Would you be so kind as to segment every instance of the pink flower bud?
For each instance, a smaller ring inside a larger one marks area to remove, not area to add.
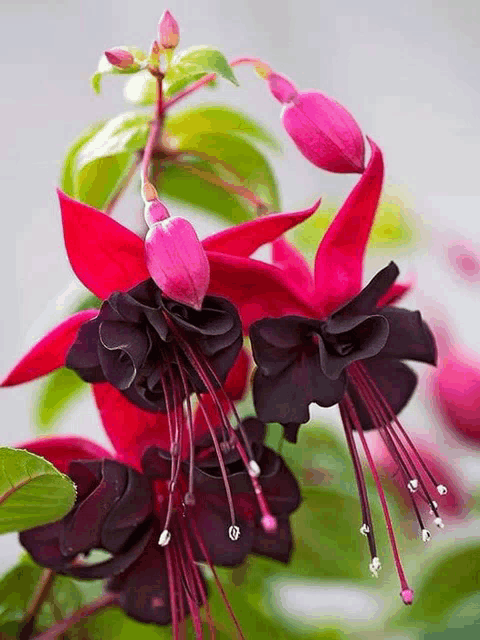
[[[285,128],[302,154],[317,167],[336,173],[363,173],[365,166],[365,148],[363,135],[358,125],[348,111],[335,101],[318,92],[298,92],[292,83],[285,77],[272,72],[268,77],[269,88],[276,99],[286,105],[282,115],[282,120]]]
[[[451,348],[440,361],[438,368],[432,378],[433,395],[447,425],[459,435],[480,444],[480,364],[471,356],[465,355]]]
[[[176,47],[179,42],[179,26],[177,22],[170,12],[167,9],[163,14],[159,22],[158,29],[160,46],[164,49],[171,49]]]
[[[122,69],[126,69],[132,66],[135,62],[134,56],[128,51],[124,49],[120,48],[113,48],[105,51],[105,55],[109,63],[117,68]]]
[[[209,263],[205,252],[192,225],[185,219],[178,217],[173,217],[153,224],[147,234],[145,241],[146,262],[148,271],[165,296],[194,308],[200,310],[209,285],[210,275]]]

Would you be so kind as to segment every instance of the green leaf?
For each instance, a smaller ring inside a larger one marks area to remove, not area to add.
[[[144,70],[129,78],[126,83],[124,89],[124,96],[126,100],[138,106],[146,107],[154,105],[156,101],[157,91],[157,82],[150,72]]]
[[[274,211],[280,211],[279,194],[274,173],[267,159],[250,141],[239,136],[226,133],[179,132],[176,137],[178,151],[203,154],[199,156],[209,162],[216,174],[229,183],[247,187],[266,203]]]
[[[232,69],[224,55],[220,51],[208,46],[197,46],[178,53],[174,57],[165,75],[164,82],[164,89],[166,97],[171,97],[193,82],[208,74],[213,72],[226,79],[238,86],[238,83]]]
[[[101,210],[106,208],[122,182],[126,177],[136,161],[134,156],[130,153],[123,153],[109,157],[102,157],[88,164],[75,173],[74,182],[74,193],[73,197],[91,206]]]
[[[435,563],[426,576],[422,584],[415,590],[415,600],[412,606],[402,612],[394,622],[399,625],[412,626],[419,622],[441,625],[459,603],[469,596],[479,591],[480,587],[480,544],[471,544],[459,548],[459,542],[454,551],[444,555]]]
[[[172,636],[172,631],[170,626],[163,627],[150,624],[144,624],[136,621],[130,618],[119,608],[111,608],[97,614],[87,619],[84,624],[84,630],[89,640],[131,640],[135,638],[141,638],[141,640],[171,640]]]
[[[173,137],[191,135],[202,132],[208,135],[212,133],[219,133],[234,134],[247,137],[262,143],[275,151],[281,151],[281,147],[277,140],[261,125],[244,113],[224,106],[203,106],[193,107],[174,114],[168,114],[165,124],[166,132]]]
[[[61,473],[48,461],[27,451],[2,447],[0,451],[0,534],[15,531],[21,531],[61,519],[72,508],[75,501],[76,493],[74,484],[68,477]]]
[[[90,126],[75,140],[68,150],[64,159],[64,163],[62,168],[60,180],[60,187],[67,195],[74,196],[75,187],[74,186],[74,177],[76,169],[76,160],[78,153],[83,146],[104,126],[105,122],[101,121]]]
[[[66,368],[61,368],[48,376],[47,380],[43,384],[38,394],[35,409],[35,420],[38,432],[42,433],[46,433],[51,431],[55,423],[72,403],[76,399],[84,392],[88,389],[88,385],[74,372]]]
[[[131,52],[135,59],[135,64],[126,69],[120,69],[114,66],[109,62],[103,53],[98,64],[97,71],[92,76],[90,80],[91,85],[95,93],[99,94],[101,91],[101,82],[104,75],[127,75],[136,73],[141,69],[146,58],[146,54],[137,48],[133,47],[122,46],[117,48]]]
[[[76,157],[75,166],[78,172],[95,160],[128,152],[133,153],[145,147],[148,135],[150,115],[144,113],[128,112],[119,115],[108,121],[91,137],[79,148]]]
[[[203,210],[211,214],[215,214],[234,224],[242,222],[251,218],[251,214],[244,201],[235,195],[227,192],[222,188],[212,184],[200,177],[192,173],[186,167],[171,165],[164,165],[156,185],[162,199],[177,201]],[[216,175],[208,163],[198,162],[196,166],[209,173]]]

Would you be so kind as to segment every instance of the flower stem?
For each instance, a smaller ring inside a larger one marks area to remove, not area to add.
[[[156,71],[154,75],[155,75],[157,82],[157,98],[156,103],[155,116],[151,124],[149,135],[143,155],[141,169],[142,181],[143,185],[149,183],[148,176],[149,167],[155,147],[159,139],[163,124],[164,115],[163,90],[162,86],[164,75],[161,71]]]
[[[163,107],[164,111],[170,108],[175,104],[204,86],[208,84],[216,78],[216,73],[210,73],[193,83],[183,90],[179,92],[172,98],[164,103]],[[266,74],[270,68],[268,64],[256,58],[243,57],[234,59],[229,63],[233,67],[242,64],[252,64],[253,66],[263,70]]]
[[[55,577],[55,572],[50,569],[44,569],[41,574],[34,593],[30,602],[27,608],[21,630],[19,634],[19,640],[29,640],[32,634],[36,616],[41,606],[48,595]]]
[[[74,626],[76,624],[86,618],[103,609],[113,606],[117,604],[117,597],[115,594],[107,593],[91,603],[79,609],[69,617],[57,623],[46,631],[36,636],[34,640],[54,640]]]

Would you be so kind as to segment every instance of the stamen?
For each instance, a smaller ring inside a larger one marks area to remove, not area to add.
[[[411,479],[407,484],[407,486],[409,490],[411,493],[415,493],[417,491],[418,487],[418,481],[415,477],[414,479]]]
[[[424,543],[428,542],[431,538],[431,534],[429,530],[425,529],[422,529],[421,533],[422,539]]]
[[[431,508],[430,510],[430,514],[434,514],[435,511],[433,510],[437,510],[438,507],[438,503],[436,501],[432,500]]]
[[[375,483],[382,507],[396,567],[400,582],[403,590],[410,590],[406,578],[401,562],[394,534],[393,527],[388,508],[385,496],[376,468],[365,437],[363,429],[350,396],[347,391],[341,404],[345,403],[349,416],[359,435]]]
[[[374,556],[376,557],[373,557],[370,564],[369,565],[369,569],[372,574],[375,578],[378,578],[378,573],[379,571],[382,567],[381,563],[378,557]]]
[[[366,524],[364,522],[360,528],[360,533],[365,536],[367,536],[370,532],[370,527]]]
[[[442,518],[438,517],[437,516],[434,520],[435,525],[439,528],[442,529],[444,528],[444,524]]]
[[[261,521],[261,525],[263,529],[266,533],[275,533],[277,529],[277,522],[276,518],[271,515],[267,515],[262,517]]]
[[[161,534],[158,541],[158,544],[163,547],[167,546],[170,542],[171,540],[171,534],[169,530],[165,529],[164,529]]]
[[[411,605],[413,602],[414,592],[412,589],[408,588],[409,589],[403,589],[400,593],[401,597],[405,605]]]
[[[172,628],[174,640],[178,640],[179,636],[179,625],[177,603],[177,596],[181,599],[177,586],[176,574],[174,570],[174,565],[172,555],[172,547],[167,547],[165,555],[166,559],[169,589],[171,613],[172,619]]]
[[[228,530],[228,532],[229,538],[233,541],[237,541],[240,537],[241,533],[240,528],[238,525],[231,525]]]
[[[438,484],[436,488],[437,488],[437,492],[442,496],[447,494],[448,490],[446,486],[442,484]]]
[[[194,506],[196,503],[195,497],[192,492],[187,492],[184,496],[184,504],[187,506]]]
[[[249,474],[254,477],[257,478],[261,475],[261,470],[259,466],[255,460],[250,460],[248,464]]]

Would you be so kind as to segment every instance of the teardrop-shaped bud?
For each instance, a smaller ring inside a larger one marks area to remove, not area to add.
[[[337,102],[318,92],[299,92],[285,108],[282,115],[282,120],[285,128],[302,154],[316,166],[325,170],[337,173],[363,173],[365,166],[365,148],[363,135],[358,125],[349,112]],[[277,88],[277,93],[283,93],[285,98],[289,97],[286,85],[282,84],[281,88]]]
[[[170,12],[167,9],[163,14],[158,24],[159,44],[164,49],[171,49],[176,47],[179,42],[179,26],[177,22]]]
[[[145,240],[146,262],[149,273],[165,296],[194,308],[200,310],[209,285],[210,275],[209,263],[205,252],[192,225],[185,219],[178,217],[173,217],[154,224],[148,232]]]
[[[105,51],[105,56],[110,64],[114,66],[119,69],[127,69],[132,66],[135,62],[134,56],[128,50],[120,48],[113,48]]]

